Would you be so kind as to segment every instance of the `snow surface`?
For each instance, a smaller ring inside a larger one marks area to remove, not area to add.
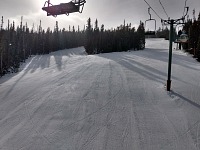
[[[172,91],[167,93],[165,86],[167,78],[168,54],[168,41],[161,39],[147,39],[146,49],[142,51],[135,51],[87,56],[84,51],[83,47],[55,52],[47,55],[34,56],[28,59],[26,63],[22,66],[19,73],[7,75],[0,79],[0,149],[3,150],[196,150],[200,149],[200,64],[189,55],[181,51],[173,50],[172,81]]]

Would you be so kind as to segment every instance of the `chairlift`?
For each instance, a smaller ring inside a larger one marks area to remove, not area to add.
[[[46,1],[42,9],[43,10],[47,12],[47,16],[52,16],[56,17],[58,15],[66,14],[67,16],[71,13],[77,12],[82,13],[84,6],[84,5],[86,2],[86,0],[73,0],[67,3],[62,3],[58,5],[54,5],[50,3],[50,0],[49,0],[47,1]]]
[[[180,30],[179,28],[181,28],[182,27],[183,29],[183,26],[184,25],[178,27],[178,35],[175,41],[173,42],[177,44],[176,49],[177,49],[181,50],[182,44],[188,43],[189,37],[188,39],[188,35],[185,33],[186,32],[182,30],[184,29]],[[178,26],[177,24],[176,28]]]
[[[156,20],[151,18],[151,14],[150,11],[151,7],[149,7],[148,10],[148,14],[150,15],[150,19],[146,20],[145,23],[145,30],[146,28],[146,22],[150,21],[154,21],[155,23],[155,30],[153,31],[149,30],[145,32],[145,35],[155,35],[156,33]]]
[[[178,43],[187,43],[189,38],[188,39],[188,35],[184,32],[186,31],[182,31],[182,32],[178,37],[175,42]],[[180,31],[179,28],[182,26],[179,26],[178,29],[178,31]],[[183,29],[183,24],[182,27]]]
[[[182,33],[178,39],[178,41],[183,42],[181,43],[186,43],[188,40],[188,35],[184,33],[183,34]]]

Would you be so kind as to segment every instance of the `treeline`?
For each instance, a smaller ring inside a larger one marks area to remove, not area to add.
[[[154,37],[159,38],[166,38],[164,39],[169,40],[169,30],[166,26],[164,29],[159,28],[156,32],[156,36]]]
[[[200,14],[199,12],[198,19],[197,19],[194,17],[193,21],[192,19],[188,19],[186,24],[184,25],[183,29],[189,37],[188,44],[185,44],[183,45],[184,49],[185,49],[192,54],[193,54],[194,58],[197,58],[200,62]]]
[[[3,28],[4,21],[2,16],[0,27],[0,76],[10,72],[17,72],[21,62],[25,62],[25,61],[29,56],[39,54],[37,55],[46,54],[55,51],[67,48],[72,48],[82,46],[84,46],[88,54],[93,54],[113,52],[117,52],[126,51],[132,49],[137,50],[141,50],[145,48],[145,36],[144,25],[141,21],[137,30],[129,24],[125,24],[121,25],[115,29],[105,30],[103,25],[99,28],[97,19],[95,22],[94,29],[92,26],[90,17],[87,22],[87,28],[82,30],[78,28],[76,31],[74,25],[67,30],[64,28],[60,30],[57,21],[53,30],[52,31],[49,27],[46,31],[42,28],[42,24],[41,20],[40,23],[36,30],[34,24],[30,29],[27,24],[28,23],[23,24],[23,16],[20,23],[16,28],[15,22],[10,22],[8,19],[7,27]]]
[[[161,29],[161,27],[158,28],[158,31],[157,29],[155,35],[146,35],[146,38],[164,38],[165,40],[169,40],[169,34],[170,32],[167,26],[166,25],[164,29],[164,25]],[[174,33],[173,37],[173,41],[175,41],[177,37],[176,29],[174,26],[174,30],[173,33]]]
[[[47,54],[54,51],[61,49],[79,47],[79,46],[83,46],[84,44],[85,35],[84,30],[80,31],[79,26],[77,31],[75,31],[75,27],[73,25],[72,29],[69,25],[69,29],[67,32],[65,28],[64,27],[61,31],[58,26],[58,22],[57,21],[53,32],[49,27],[46,31],[42,28],[40,20],[40,24],[37,28],[36,32],[35,29],[34,25],[30,29],[27,24],[27,22],[24,26],[22,17],[21,22],[19,26],[15,27],[15,22],[10,23],[8,19],[8,23],[7,26],[4,30],[3,25],[4,21],[2,16],[1,20],[0,37],[0,76],[1,76],[9,72],[17,72],[21,62],[24,62],[30,55],[43,54]]]
[[[139,26],[136,31],[135,27],[131,27],[131,24],[126,24],[124,20],[124,24],[120,26],[115,29],[107,30],[104,29],[104,25],[103,25],[99,28],[98,24],[98,20],[96,19],[94,27],[92,27],[91,21],[90,17],[87,22],[86,35],[86,39],[85,48],[87,53],[90,54],[106,53],[113,52],[117,52],[126,51],[132,49],[137,50],[141,50],[145,48],[145,36],[144,25],[141,21]]]

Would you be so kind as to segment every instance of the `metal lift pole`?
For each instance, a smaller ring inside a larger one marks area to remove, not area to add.
[[[162,23],[170,25],[169,45],[169,55],[168,68],[168,72],[167,87],[167,91],[170,91],[171,87],[171,74],[172,58],[172,54],[173,38],[174,24],[178,25],[180,24],[184,24],[184,22],[185,18],[188,13],[189,7],[185,7],[186,11],[187,10],[185,15],[182,18],[178,19],[173,20],[175,19],[173,19],[169,20],[171,19],[165,20],[161,20]]]
[[[174,20],[170,20],[169,25],[170,23],[170,33],[169,37],[170,35],[169,42],[169,54],[168,69],[168,74],[167,87],[167,91],[170,91],[171,87],[171,73],[172,59],[172,53],[173,39],[173,34]]]

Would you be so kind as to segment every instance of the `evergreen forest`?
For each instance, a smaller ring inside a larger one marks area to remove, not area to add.
[[[29,56],[34,55],[38,55],[47,54],[51,52],[67,48],[71,48],[78,47],[84,45],[84,31],[80,31],[79,26],[77,31],[75,31],[75,27],[73,25],[72,29],[69,25],[69,30],[67,31],[64,27],[61,31],[58,26],[58,22],[57,21],[53,31],[49,28],[45,30],[43,29],[41,25],[41,21],[40,20],[40,25],[38,26],[36,31],[34,26],[34,24],[32,28],[27,27],[27,22],[24,26],[21,18],[21,22],[19,26],[15,27],[15,22],[10,23],[8,19],[8,24],[6,28],[4,30],[3,25],[4,21],[3,20],[3,16],[1,20],[0,37],[0,76],[10,72],[17,72],[20,65],[20,63],[25,62],[25,61]]]
[[[183,29],[189,37],[188,44],[185,44],[183,45],[184,49],[193,55],[193,57],[197,59],[199,62],[200,60],[200,12],[197,19],[194,17],[192,21],[192,19],[188,19],[187,22],[183,27]]]
[[[107,53],[112,52],[116,52],[127,51],[131,49],[137,50],[141,50],[145,48],[145,34],[144,25],[141,21],[139,26],[136,30],[135,27],[131,27],[131,24],[127,24],[126,25],[125,20],[123,25],[121,25],[115,29],[109,30],[105,30],[103,25],[99,28],[98,24],[98,20],[95,21],[95,24],[94,29],[91,24],[91,19],[89,18],[87,22],[86,35],[86,39],[85,48],[87,53],[90,54]]]
[[[80,30],[79,25],[76,31],[74,26],[69,26],[67,31],[66,28],[60,29],[57,21],[53,30],[49,28],[45,29],[42,28],[41,21],[36,30],[34,25],[30,28],[27,23],[23,24],[23,16],[21,19],[20,25],[15,26],[15,22],[10,22],[9,19],[5,28],[4,27],[4,20],[3,15],[1,19],[0,34],[0,77],[7,73],[17,72],[19,67],[21,63],[25,62],[26,59],[32,55],[39,55],[48,54],[55,51],[63,49],[79,47],[84,46],[88,54],[93,54],[113,52],[117,52],[131,50],[129,49],[141,50],[145,48],[144,24],[141,21],[138,28],[136,29],[129,24],[125,24],[125,22],[116,29],[110,29],[108,30],[104,29],[103,23],[99,29],[98,20],[96,19],[94,28],[92,25],[90,17],[87,22],[86,28]]]

